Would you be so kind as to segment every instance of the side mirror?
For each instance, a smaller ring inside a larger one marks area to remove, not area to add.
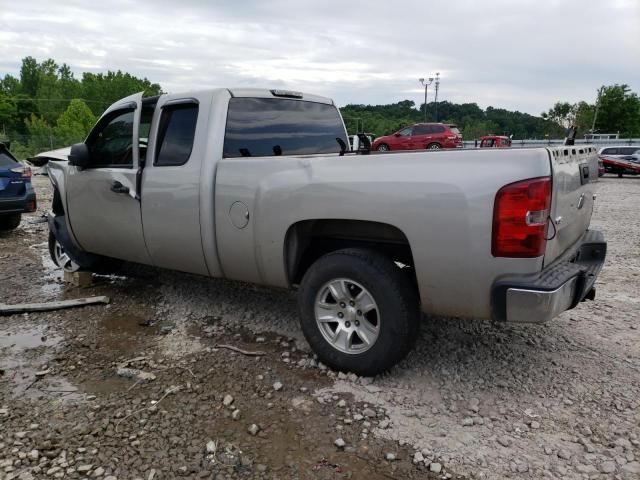
[[[401,136],[400,133],[395,133],[394,136],[396,137],[400,137]]]
[[[90,162],[90,157],[89,150],[87,145],[83,143],[80,143],[72,145],[68,159],[69,164],[82,168],[84,168],[88,166]]]

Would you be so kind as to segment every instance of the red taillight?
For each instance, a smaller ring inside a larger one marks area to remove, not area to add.
[[[544,254],[550,209],[551,197],[551,177],[540,177],[507,185],[501,188],[496,195],[494,207],[492,243],[492,255],[496,257],[537,257]]]

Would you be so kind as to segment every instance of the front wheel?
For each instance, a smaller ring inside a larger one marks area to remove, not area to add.
[[[0,216],[0,231],[8,231],[16,229],[19,225],[21,221],[21,215],[19,212],[18,214],[4,215]]]
[[[418,296],[414,285],[395,263],[386,257],[372,250],[362,249],[344,249],[327,254],[315,262],[304,275],[298,294],[298,298],[303,334],[321,361],[334,369],[353,372],[359,375],[370,376],[384,372],[404,358],[413,346],[419,329],[420,313]]]
[[[376,150],[382,152],[389,151],[390,149],[388,145],[384,144],[381,144],[377,146]]]
[[[50,257],[56,265],[64,270],[64,271],[72,273],[80,270],[81,267],[70,258],[65,252],[63,247],[56,238],[54,234],[50,230],[48,242]]]

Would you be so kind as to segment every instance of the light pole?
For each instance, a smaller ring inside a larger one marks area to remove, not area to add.
[[[428,86],[432,83],[434,79],[431,77],[429,77],[427,82],[426,83],[424,78],[420,78],[419,81],[425,88],[425,92],[424,103],[425,107],[424,114],[424,118],[425,124],[427,121],[427,96]]]
[[[438,119],[438,94],[440,82],[439,72],[436,73],[435,82],[435,120],[437,123]]]

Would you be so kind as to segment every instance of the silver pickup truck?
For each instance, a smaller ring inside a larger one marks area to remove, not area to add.
[[[55,263],[66,269],[105,270],[116,259],[213,277],[221,277],[298,291],[301,325],[306,338],[322,362],[334,368],[369,375],[389,369],[410,351],[418,333],[422,311],[435,315],[491,319],[500,322],[544,322],[596,294],[593,285],[605,259],[606,244],[601,233],[589,230],[598,173],[597,153],[590,145],[552,148],[391,152],[387,153],[345,152],[348,138],[338,109],[330,99],[289,91],[241,89],[214,89],[144,98],[141,93],[122,99],[107,109],[84,143],[72,146],[67,161],[49,161],[48,170],[55,191],[50,221],[50,249]]]

